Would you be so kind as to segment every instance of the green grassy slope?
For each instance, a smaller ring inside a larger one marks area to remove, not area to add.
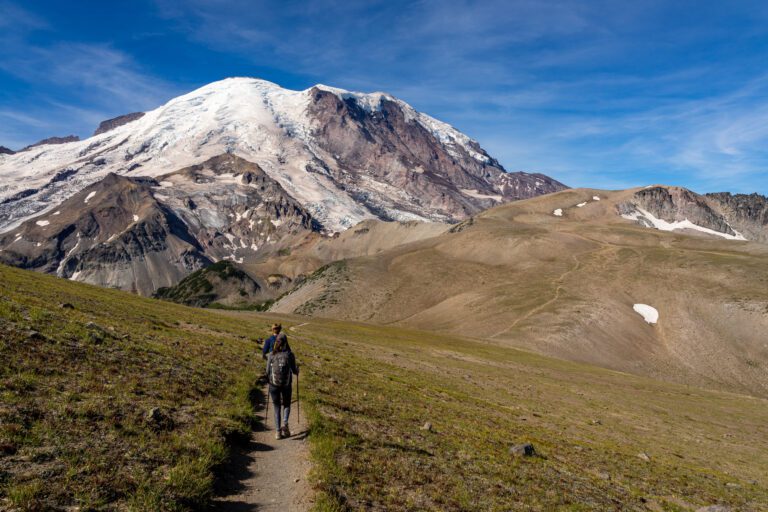
[[[258,320],[248,324],[203,311],[0,266],[0,487],[0,508],[13,506],[25,510],[44,510],[50,506],[78,506],[83,510],[181,510],[207,503],[212,487],[212,469],[227,456],[227,438],[249,431],[254,416],[249,399],[261,364],[251,337],[260,336]],[[60,304],[71,304],[75,309],[61,308]]]
[[[292,342],[305,360],[306,395],[311,398],[314,418],[315,453],[324,507],[330,510],[624,510],[693,510],[714,504],[726,504],[740,511],[768,510],[768,452],[760,448],[768,437],[768,402],[761,399],[676,385],[459,338],[414,331],[313,319],[293,332]],[[510,445],[531,442],[540,456],[520,457],[509,454]],[[427,421],[432,424],[432,431],[421,429]]]
[[[208,307],[222,300],[237,304],[247,305],[251,302],[254,295],[259,291],[260,287],[256,281],[229,261],[220,261],[205,268],[196,271],[187,276],[174,286],[160,289],[153,295],[157,298],[186,305],[200,307]]]

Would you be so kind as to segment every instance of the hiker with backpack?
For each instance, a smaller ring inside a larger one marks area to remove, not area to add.
[[[267,357],[267,368],[268,390],[274,409],[274,416],[276,432],[275,436],[278,440],[291,435],[288,425],[291,407],[292,389],[292,377],[295,373],[298,379],[299,372],[294,355],[288,345],[287,338],[284,333],[279,333],[276,337],[271,351]]]
[[[277,338],[281,333],[284,338],[285,334],[280,332],[282,331],[282,325],[278,323],[274,323],[271,328],[272,334],[264,343],[262,349],[262,355],[265,360],[268,355],[273,349],[273,347]],[[286,344],[288,347],[289,352],[291,347],[287,344],[287,336],[286,338]]]

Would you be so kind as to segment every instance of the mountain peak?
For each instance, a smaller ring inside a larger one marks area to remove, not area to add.
[[[293,91],[259,78],[232,77],[205,85],[144,114],[131,114],[106,121],[93,137],[80,141],[34,148],[0,159],[0,230],[10,228],[64,200],[112,172],[124,176],[156,178],[222,154],[233,154],[259,166],[329,231],[341,231],[365,219],[459,221],[492,205],[562,189],[563,185],[546,177],[526,175],[512,176],[474,140],[449,125],[420,112],[388,93],[359,93],[320,84],[301,91]]]

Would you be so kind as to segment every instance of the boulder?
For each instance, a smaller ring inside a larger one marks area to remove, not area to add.
[[[512,445],[509,449],[509,453],[512,455],[517,456],[531,457],[537,454],[534,447],[531,443],[525,443],[521,444]]]
[[[150,427],[154,430],[172,430],[174,426],[173,419],[164,411],[158,407],[153,407],[148,410],[145,416],[145,420]]]

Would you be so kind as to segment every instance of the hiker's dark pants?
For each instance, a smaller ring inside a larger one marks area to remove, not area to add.
[[[274,386],[270,383],[269,388],[269,392],[274,409],[274,416],[276,429],[281,429],[281,406],[282,408],[282,425],[288,426],[288,422],[290,413],[292,390],[291,384],[281,387]]]

